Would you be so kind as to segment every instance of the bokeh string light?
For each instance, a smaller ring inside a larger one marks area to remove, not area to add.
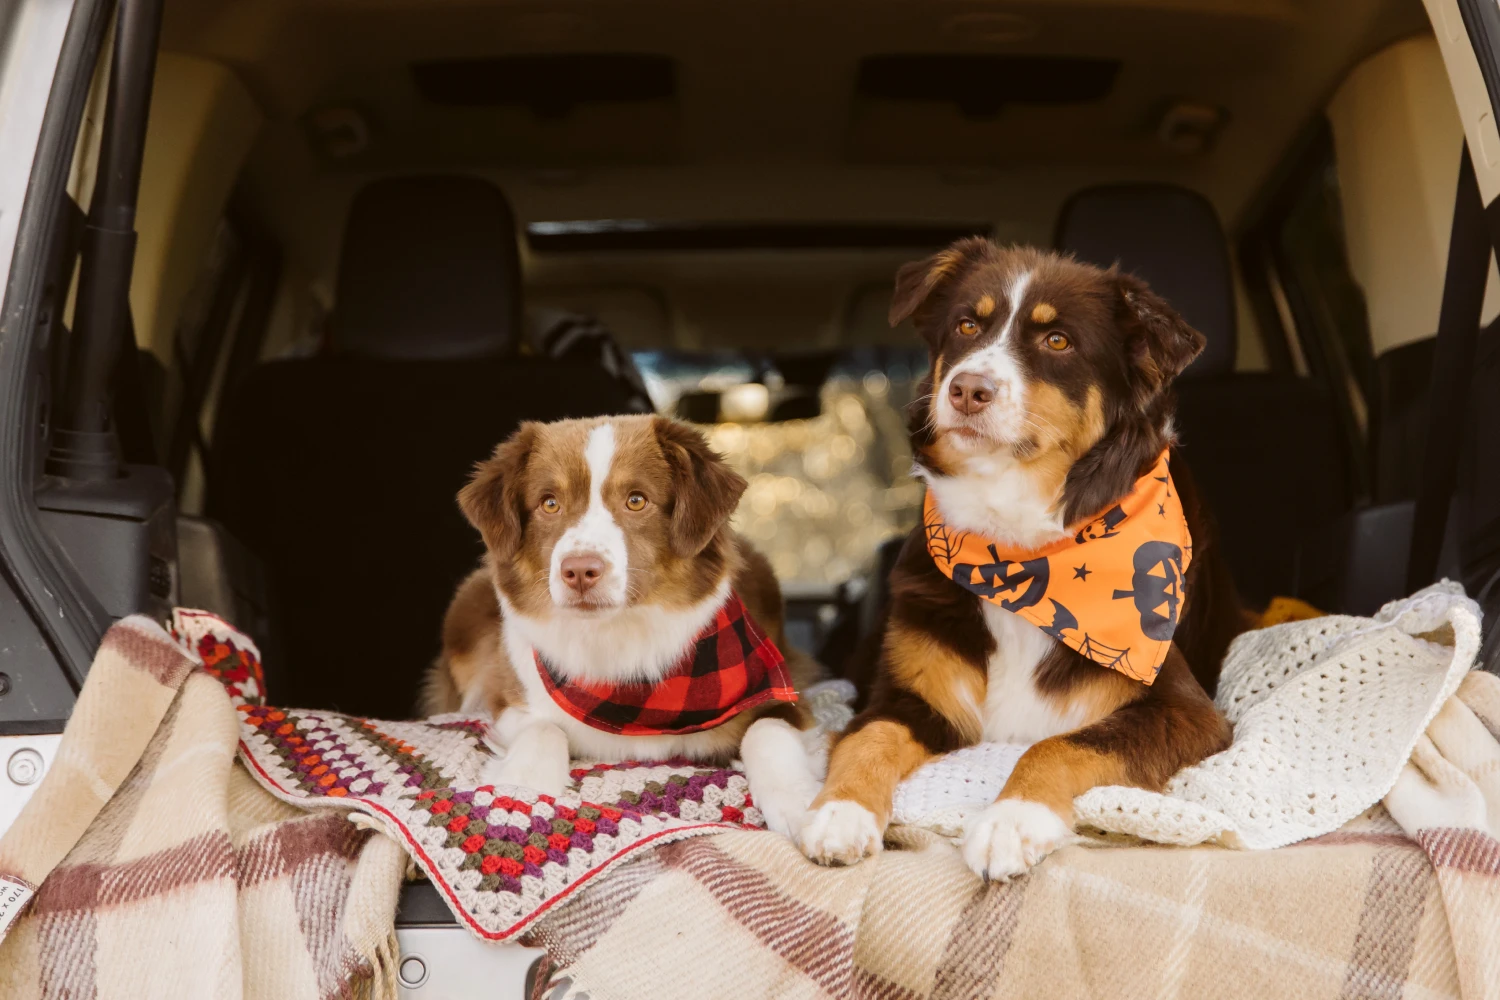
[[[910,475],[911,459],[904,412],[920,372],[902,354],[878,364],[841,363],[820,390],[821,414],[807,419],[699,425],[712,445],[749,483],[733,523],[769,559],[783,583],[812,587],[837,585],[870,568],[878,546],[888,538],[909,532],[920,520],[921,487]],[[671,413],[683,392],[727,389],[747,381],[752,371],[742,360],[637,355],[657,407]]]

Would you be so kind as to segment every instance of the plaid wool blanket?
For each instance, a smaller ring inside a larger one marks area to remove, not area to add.
[[[259,787],[235,760],[241,723],[222,680],[201,669],[203,660],[144,617],[116,624],[106,636],[68,724],[53,766],[13,826],[0,839],[0,874],[11,888],[40,887],[0,945],[0,996],[7,999],[109,997],[297,1000],[340,997],[395,997],[395,954],[393,919],[407,856],[388,836],[352,825],[345,813],[309,813],[280,801]],[[218,666],[230,683],[254,666],[248,661]]]
[[[967,869],[947,839],[923,828],[892,826],[884,853],[848,869],[811,865],[787,840],[761,834],[731,833],[668,845],[618,870],[539,923],[527,941],[546,946],[552,966],[537,993],[549,999],[654,1000],[710,996],[891,1000],[1102,997],[1500,998],[1500,845],[1490,832],[1500,827],[1500,678],[1472,672],[1430,726],[1401,781],[1386,800],[1332,833],[1272,851],[1150,845],[1118,838],[1065,847],[1017,881],[984,885]]]
[[[939,835],[897,827],[883,854],[847,869],[815,868],[781,837],[729,833],[669,845],[633,863],[539,924],[530,939],[546,947],[553,966],[539,994],[553,1000],[587,995],[594,1000],[657,1000],[712,996],[881,1000],[1127,997],[1461,998],[1459,964],[1442,893],[1424,850],[1382,817],[1368,817],[1362,825],[1273,852],[1241,852],[1205,847],[1063,848],[1025,878],[983,886]],[[1500,923],[1476,906],[1474,935],[1494,941]]]

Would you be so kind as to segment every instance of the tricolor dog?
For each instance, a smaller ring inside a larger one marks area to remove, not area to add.
[[[833,746],[826,783],[798,837],[803,851],[816,862],[848,864],[879,850],[897,783],[932,756],[985,740],[1031,744],[996,800],[967,824],[962,850],[967,864],[985,879],[1005,879],[1025,871],[1073,835],[1072,799],[1096,785],[1123,784],[1158,789],[1176,771],[1226,747],[1231,731],[1209,697],[1228,641],[1243,619],[1181,465],[1173,456],[1171,380],[1201,351],[1204,338],[1137,278],[1045,252],[970,239],[899,271],[889,320],[912,318],[931,350],[930,380],[910,412],[916,471],[928,489],[922,524],[909,536],[891,578],[891,597],[867,706]]]
[[[817,665],[784,643],[782,595],[768,562],[727,526],[747,483],[710,450],[702,435],[685,424],[659,417],[633,416],[525,424],[481,465],[459,496],[460,508],[482,535],[488,551],[483,565],[460,585],[445,619],[442,654],[429,675],[424,708],[430,713],[462,709],[492,715],[492,741],[500,752],[481,780],[526,786],[555,795],[568,783],[570,756],[609,761],[686,758],[721,761],[742,757],[755,801],[772,829],[790,834],[818,790],[826,744],[796,701],[798,687],[812,679]]]

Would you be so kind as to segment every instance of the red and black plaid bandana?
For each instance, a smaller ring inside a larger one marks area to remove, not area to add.
[[[732,594],[701,633],[693,646],[666,677],[657,682],[612,685],[584,683],[560,677],[539,653],[534,654],[543,683],[554,701],[569,715],[596,729],[622,735],[671,735],[693,733],[716,727],[739,713],[771,701],[796,702],[797,695],[779,650],[750,617],[737,594]]]

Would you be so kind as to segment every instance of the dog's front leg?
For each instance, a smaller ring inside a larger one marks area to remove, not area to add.
[[[1232,730],[1193,676],[1181,654],[1173,647],[1159,676],[1147,694],[1089,726],[1035,743],[1022,755],[995,803],[966,822],[962,850],[966,864],[983,879],[1004,881],[1025,872],[1057,848],[1074,839],[1073,798],[1101,785],[1127,785],[1159,791],[1175,772],[1229,746]]]
[[[507,708],[496,718],[487,741],[496,754],[485,763],[480,776],[480,783],[517,785],[555,796],[564,791],[569,782],[570,758],[566,734],[556,724],[539,719],[523,709]]]
[[[885,718],[876,718],[843,735],[835,745],[830,758],[828,780],[813,804],[814,811],[798,835],[798,842],[805,855],[816,862],[835,865],[852,864],[880,850],[896,786],[932,754],[904,723]]]
[[[827,736],[819,732],[800,730],[783,718],[763,717],[752,723],[741,740],[741,755],[753,800],[760,810],[769,830],[795,839],[805,821],[809,807],[819,792],[827,761]]]

